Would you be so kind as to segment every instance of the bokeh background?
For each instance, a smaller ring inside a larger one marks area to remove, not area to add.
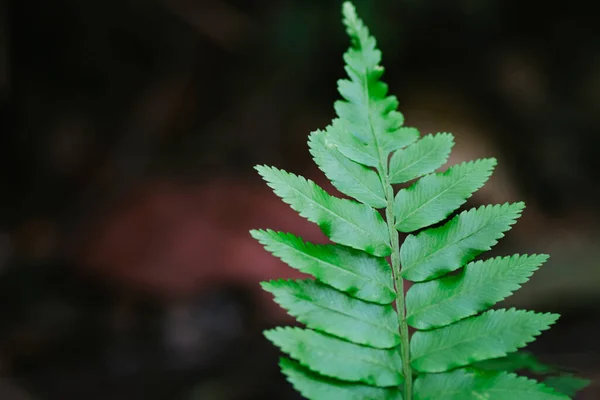
[[[291,321],[259,290],[258,281],[274,277],[293,277],[295,273],[267,254],[247,233],[250,228],[272,228],[295,232],[317,242],[324,237],[271,194],[252,169],[255,164],[273,164],[326,184],[307,156],[307,133],[325,126],[332,117],[337,79],[343,76],[342,53],[348,46],[339,15],[341,1],[305,0],[3,0],[0,7],[0,399],[93,400],[239,400],[300,399],[277,373],[277,351],[260,336],[261,329]],[[600,376],[600,205],[600,29],[590,1],[563,2],[503,0],[356,0],[359,11],[380,41],[391,91],[397,95],[408,124],[424,133],[449,131],[457,137],[451,163],[495,155],[500,164],[489,184],[471,199],[469,205],[524,200],[529,205],[520,222],[494,250],[494,254],[550,252],[553,257],[528,284],[505,304],[564,313],[556,327],[543,335],[531,350],[547,361],[560,363],[593,380]],[[593,385],[580,398],[600,399]]]

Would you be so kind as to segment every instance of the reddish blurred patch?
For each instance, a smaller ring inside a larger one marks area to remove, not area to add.
[[[268,253],[247,232],[254,228],[267,228],[292,232],[314,242],[322,243],[327,240],[317,227],[301,217],[272,193],[268,187],[257,180],[256,183],[225,178],[220,178],[192,188],[165,181],[152,182],[131,193],[127,201],[121,204],[108,214],[100,225],[94,228],[78,256],[80,265],[92,272],[130,289],[143,292],[169,300],[183,300],[206,288],[221,284],[240,284],[253,289],[273,307],[270,296],[260,290],[259,281],[275,278],[297,278],[303,276]]]

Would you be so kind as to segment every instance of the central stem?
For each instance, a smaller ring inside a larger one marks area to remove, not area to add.
[[[369,125],[374,142],[379,154],[379,164],[377,170],[383,182],[386,200],[386,220],[388,227],[392,251],[391,256],[392,272],[394,279],[394,285],[396,292],[396,307],[400,331],[401,340],[400,353],[403,367],[403,374],[405,379],[403,400],[412,400],[413,396],[412,389],[412,372],[410,364],[410,346],[408,327],[406,320],[406,316],[404,290],[404,283],[401,275],[399,237],[398,231],[395,228],[394,205],[394,193],[389,176],[389,165],[388,158],[389,154],[385,153],[378,142],[378,136],[375,131],[374,126],[371,120],[371,111],[368,114]],[[370,105],[369,86],[365,73],[363,84],[365,91],[365,100],[367,105]]]
[[[387,204],[385,213],[390,237],[392,250],[391,257],[392,270],[396,292],[396,306],[400,331],[401,341],[401,355],[403,367],[403,372],[405,380],[404,387],[404,400],[412,400],[412,372],[410,364],[410,350],[408,326],[406,322],[406,316],[404,290],[404,283],[401,274],[400,258],[399,235],[395,228],[394,205],[394,196],[393,187],[389,181],[388,172],[385,168],[381,175],[384,181],[384,185],[386,192],[386,198]]]

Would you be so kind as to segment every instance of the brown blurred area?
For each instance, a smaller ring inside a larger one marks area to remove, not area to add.
[[[325,126],[333,115],[337,79],[343,76],[342,52],[347,47],[337,1],[207,0],[4,0],[0,2],[0,298],[0,399],[220,400],[299,399],[277,372],[277,352],[260,336],[261,329],[291,321],[258,287],[259,280],[300,276],[266,253],[248,234],[250,228],[271,228],[293,232],[316,242],[326,240],[316,227],[300,218],[270,192],[251,168],[257,164],[273,165],[303,174],[330,188],[308,158],[307,133]],[[452,131],[457,141],[451,163],[495,155],[500,164],[489,184],[472,198],[470,205],[523,200],[529,205],[522,219],[492,253],[551,253],[552,259],[506,304],[564,314],[560,322],[531,348],[546,360],[560,363],[593,380],[600,376],[600,215],[600,32],[591,3],[581,0],[557,4],[538,1],[405,0],[365,1],[355,2],[383,48],[387,82],[400,101],[407,123],[424,133]],[[580,399],[599,399],[598,387],[591,386]]]

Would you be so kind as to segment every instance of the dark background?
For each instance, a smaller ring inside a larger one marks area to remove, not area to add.
[[[325,126],[333,115],[336,80],[344,75],[341,56],[347,45],[336,1],[211,0],[6,0],[0,3],[0,334],[0,399],[34,399],[166,399],[261,400],[298,398],[278,374],[276,351],[260,336],[261,329],[291,321],[259,290],[258,281],[295,274],[269,255],[246,233],[251,227],[290,230],[318,242],[320,233],[276,199],[251,169],[257,163],[275,165],[324,182],[309,160],[306,142],[308,132]],[[452,162],[496,155],[500,164],[488,185],[474,196],[470,205],[524,200],[528,205],[525,215],[493,252],[499,254],[549,252],[553,258],[506,304],[563,313],[563,318],[531,348],[545,360],[562,364],[593,380],[600,374],[598,334],[600,330],[600,155],[600,30],[592,3],[581,0],[565,2],[502,0],[357,1],[358,10],[380,41],[391,91],[397,95],[408,124],[426,132],[450,131],[457,137]],[[593,386],[581,398],[597,399]]]

